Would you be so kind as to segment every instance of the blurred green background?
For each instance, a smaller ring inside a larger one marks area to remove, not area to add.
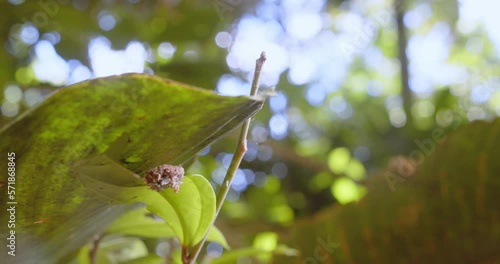
[[[361,199],[366,193],[365,180],[383,171],[398,171],[404,165],[408,174],[435,150],[429,143],[439,128],[442,137],[473,120],[490,120],[500,115],[500,91],[498,57],[500,46],[498,2],[494,0],[439,0],[388,1],[384,0],[263,0],[259,1],[227,0],[194,1],[164,0],[93,1],[83,0],[44,0],[38,1],[8,0],[0,3],[1,59],[0,84],[1,127],[13,120],[61,87],[93,78],[132,72],[153,74],[209,89],[225,95],[245,95],[249,93],[254,64],[261,51],[265,51],[268,58],[261,77],[262,90],[275,89],[276,93],[252,122],[247,153],[237,174],[218,223],[234,248],[250,244],[256,233],[270,230],[284,235],[295,222],[310,218],[318,212],[335,204],[345,204]],[[235,132],[201,152],[187,172],[205,175],[216,189],[221,184],[231,159],[237,136]],[[221,248],[213,245],[211,254],[220,255]]]

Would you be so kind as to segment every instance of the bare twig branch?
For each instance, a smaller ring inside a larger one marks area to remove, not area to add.
[[[96,264],[97,262],[97,253],[99,246],[100,240],[102,239],[102,235],[95,235],[93,240],[92,242],[92,246],[90,249],[89,253],[90,263],[92,264]]]
[[[404,110],[407,117],[407,125],[412,126],[413,119],[411,111],[412,105],[412,94],[409,85],[409,76],[408,65],[409,61],[406,53],[407,43],[407,34],[406,29],[404,24],[405,6],[405,0],[396,0],[395,6],[396,18],[398,37],[398,44],[399,56],[401,75],[401,84],[403,103]]]
[[[247,137],[251,120],[250,118],[243,123],[237,146],[233,157],[230,165],[228,169],[224,180],[219,191],[217,196],[216,207],[216,213],[212,223],[212,227],[221,209],[225,199],[230,189],[231,184],[233,179],[236,172],[239,167],[244,155],[247,150]],[[250,94],[252,96],[256,95],[258,90],[260,74],[264,63],[266,59],[265,53],[263,51],[259,58],[256,62],[256,66]],[[195,246],[190,253],[189,258],[190,263],[194,263],[201,251],[208,235],[210,231],[211,227],[210,227],[202,241]]]

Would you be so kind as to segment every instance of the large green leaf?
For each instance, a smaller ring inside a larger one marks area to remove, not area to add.
[[[76,168],[94,162],[99,162],[100,157],[105,157],[114,163],[110,168],[109,174],[101,173],[107,180],[112,181],[115,170],[141,176],[146,171],[161,164],[182,164],[199,151],[257,112],[262,107],[262,101],[245,97],[226,97],[179,83],[147,75],[131,74],[82,82],[57,91],[38,106],[0,130],[0,152],[6,161],[7,153],[14,152],[16,167],[16,231],[18,246],[22,245],[23,250],[19,249],[15,260],[24,263],[29,263],[35,260],[50,263],[72,254],[95,234],[104,231],[107,225],[134,205],[112,205],[100,200],[88,191],[76,178]],[[0,176],[0,186],[2,193],[6,193],[8,179],[5,173]],[[6,194],[0,197],[0,210],[6,212]],[[3,224],[0,230],[3,238],[10,230]],[[0,171],[7,172],[7,162],[0,162]],[[7,214],[2,213],[0,222],[7,223]],[[4,257],[6,248],[2,247],[0,251]],[[6,262],[12,262],[14,258],[7,258]]]
[[[372,177],[368,182],[368,193],[360,202],[343,206],[335,206],[309,219],[302,220],[293,227],[290,238],[284,243],[302,251],[301,257],[295,260],[278,258],[275,263],[499,263],[500,229],[500,191],[500,118],[492,123],[476,122],[447,136],[447,141],[437,146],[442,137],[436,137],[444,131],[434,130],[429,138],[420,140],[419,156],[426,159],[413,176],[404,177],[404,167],[398,168],[399,173],[389,172]]]

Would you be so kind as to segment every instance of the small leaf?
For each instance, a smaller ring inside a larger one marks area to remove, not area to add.
[[[162,238],[175,237],[175,232],[164,222],[160,220],[154,219],[149,211],[147,211],[146,207],[142,207],[138,209],[130,211],[123,215],[111,224],[106,231],[105,234],[117,234],[131,236],[135,236],[151,238]]]
[[[209,182],[202,175],[191,175],[186,177],[177,194],[174,189],[169,188],[159,192],[151,190],[142,183],[142,186],[126,187],[132,185],[137,182],[136,178],[132,176],[130,172],[121,170],[121,174],[116,173],[111,177],[113,184],[97,180],[95,177],[104,178],[99,174],[106,172],[109,167],[113,166],[107,158],[103,156],[97,159],[102,161],[102,166],[107,169],[101,171],[97,168],[89,167],[88,162],[83,163],[86,165],[75,168],[79,178],[85,187],[101,199],[113,203],[127,203],[142,202],[146,204],[148,210],[163,219],[179,239],[183,245],[189,247],[194,245],[202,239],[210,226],[215,215],[215,194]],[[88,175],[88,170],[93,172],[93,178]]]
[[[179,221],[182,228],[182,234],[175,232],[183,245],[189,247],[194,245],[202,239],[210,227],[215,216],[215,194],[209,182],[202,175],[191,175],[184,178],[184,182],[179,193],[175,193],[173,189],[165,189],[159,193],[171,207],[173,211],[166,213],[162,210],[164,202],[157,202],[157,204],[147,204],[149,210],[168,222],[172,218],[174,213]]]
[[[153,218],[150,212],[144,207],[142,207],[136,210],[133,210],[123,215],[111,224],[106,231],[106,234],[118,234],[130,236],[135,236],[151,238],[167,238],[176,236],[175,232],[164,222],[162,220]],[[208,241],[220,243],[224,248],[229,249],[229,246],[223,234],[214,225],[211,229],[207,238]]]
[[[133,237],[104,237],[99,244],[99,247],[97,251],[97,263],[119,263],[143,257],[149,254],[148,250],[145,244],[141,239]]]
[[[226,252],[220,257],[212,260],[208,263],[213,264],[230,264],[237,263],[239,258],[244,257],[252,257],[264,254],[268,256],[269,252],[257,248],[249,247],[250,248],[246,248],[238,249]]]
[[[269,262],[273,254],[277,254],[287,256],[295,256],[299,253],[297,250],[287,247],[286,245],[278,244],[278,234],[271,232],[258,233],[253,242],[253,247],[243,248],[230,251],[225,253],[220,257],[209,262],[212,264],[226,264],[234,263],[238,262],[238,259],[242,257],[255,257],[261,260],[265,263]]]
[[[130,260],[124,262],[120,262],[120,264],[159,264],[164,263],[164,259],[157,255],[156,255],[151,254],[146,256]]]
[[[88,244],[80,248],[77,255],[77,263],[90,263],[91,261],[90,262],[89,248]]]
[[[217,227],[213,226],[212,226],[207,237],[207,241],[220,243],[219,244],[226,249],[230,249],[230,247],[224,235],[223,234]]]
[[[254,257],[268,259],[270,258],[272,254],[277,254],[287,256],[296,256],[300,253],[296,250],[280,244],[275,249],[270,251],[259,248],[251,247],[238,249],[226,252],[220,257],[213,260],[208,263],[213,264],[230,264],[237,263],[239,258],[246,257]]]
[[[186,222],[186,232],[187,238],[184,245],[191,246],[199,242],[205,235],[212,223],[215,216],[216,204],[216,199],[214,191],[207,179],[200,175],[192,175],[187,177],[183,186],[183,192],[179,195],[173,194],[173,190],[165,190],[160,193],[165,199],[172,203],[179,205],[179,208],[182,213],[182,220]],[[185,186],[186,181],[192,181],[193,185],[189,185]]]

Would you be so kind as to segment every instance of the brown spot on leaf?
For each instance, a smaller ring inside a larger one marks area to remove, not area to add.
[[[48,220],[44,218],[40,218],[34,222],[32,223],[35,224],[42,224],[47,222]]]

